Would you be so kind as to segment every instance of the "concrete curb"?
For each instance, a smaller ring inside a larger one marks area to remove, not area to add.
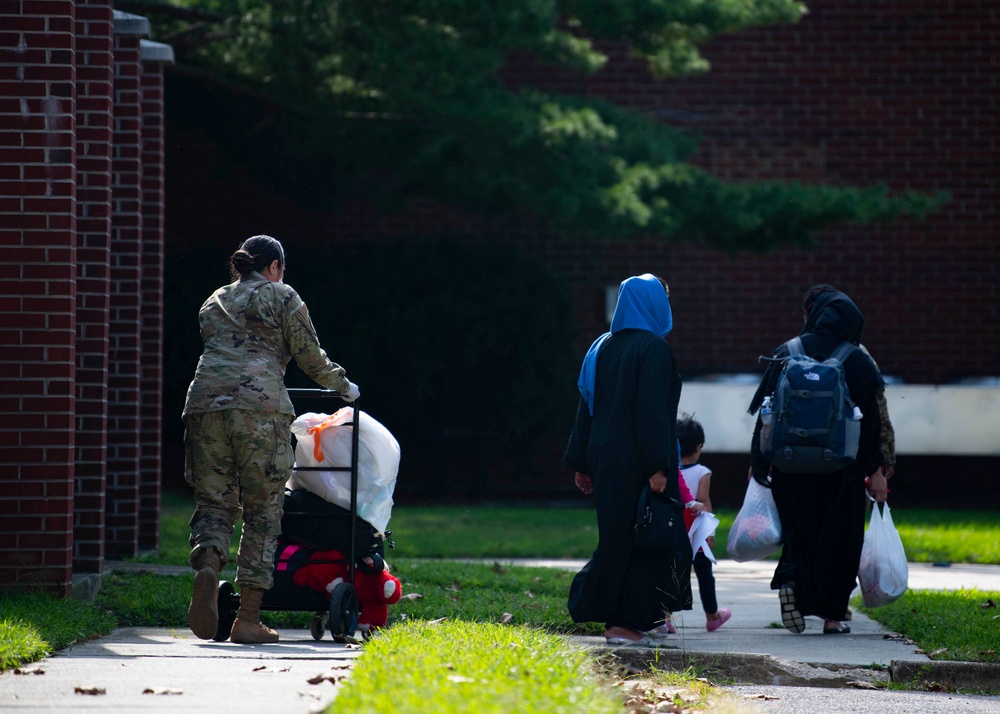
[[[883,669],[860,668],[855,665],[812,665],[763,654],[685,652],[663,648],[621,647],[592,647],[591,654],[597,658],[610,656],[632,672],[642,672],[651,668],[667,671],[681,671],[690,667],[715,681],[728,681],[735,684],[840,688],[850,686],[856,686],[859,682],[875,684],[889,682],[889,673]]]
[[[922,688],[936,689],[941,686],[948,690],[970,690],[980,692],[1000,693],[1000,663],[989,663],[942,661],[934,661],[928,664],[913,662],[901,662],[893,661],[890,667],[892,681],[901,684],[915,684]]]
[[[840,688],[884,684],[890,682],[914,686],[918,689],[939,689],[1000,693],[1000,663],[988,663],[945,661],[920,662],[893,660],[888,668],[859,667],[854,664],[809,664],[764,654],[684,652],[676,649],[635,647],[589,646],[589,650],[595,658],[611,657],[627,669],[634,672],[646,671],[650,668],[673,671],[681,671],[690,667],[717,681],[729,680],[735,684]]]

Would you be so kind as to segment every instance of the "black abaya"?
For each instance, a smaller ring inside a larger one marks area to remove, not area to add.
[[[668,478],[665,496],[679,500],[676,428],[676,418],[681,382],[669,344],[650,331],[629,329],[611,334],[602,347],[597,360],[593,417],[582,398],[563,464],[592,478],[597,511],[599,544],[590,561],[574,579],[569,596],[569,611],[575,622],[605,622],[608,627],[618,626],[645,632],[663,621],[664,613],[691,609],[690,552],[679,558],[638,553],[632,550],[632,537],[640,492],[650,477],[662,470]]]
[[[844,362],[845,376],[852,400],[863,414],[857,459],[844,470],[827,474],[801,474],[785,472],[771,466],[760,454],[757,441],[761,424],[758,418],[751,450],[751,461],[754,477],[764,484],[770,473],[770,484],[781,522],[784,542],[780,559],[771,582],[771,589],[779,589],[784,583],[794,583],[796,608],[802,615],[813,615],[829,620],[842,620],[847,610],[851,591],[855,587],[864,536],[866,498],[864,478],[877,470],[881,462],[880,440],[881,418],[876,398],[885,385],[872,360],[860,350],[855,350]],[[801,336],[805,352],[816,358],[827,358],[843,340],[859,345],[864,323],[863,316],[851,300],[841,292],[831,291],[817,297]],[[771,362],[751,405],[751,413],[757,410],[763,395],[772,393],[781,371],[781,362]],[[787,356],[787,350],[782,344],[774,353],[777,358]]]

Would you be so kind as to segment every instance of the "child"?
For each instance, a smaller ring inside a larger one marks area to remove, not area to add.
[[[681,452],[681,473],[690,491],[699,502],[704,505],[704,510],[711,513],[712,509],[709,492],[711,472],[708,468],[698,463],[704,446],[705,437],[702,425],[690,416],[684,415],[677,421],[677,435]],[[706,628],[710,633],[718,630],[731,616],[731,611],[727,608],[719,608],[717,603],[714,578],[711,561],[700,549],[694,558],[693,565],[698,581],[700,598],[706,614]],[[714,535],[707,539],[709,548],[715,548]]]

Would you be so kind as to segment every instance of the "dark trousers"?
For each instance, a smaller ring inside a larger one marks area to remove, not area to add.
[[[694,556],[693,566],[698,582],[700,598],[706,614],[713,614],[718,611],[718,607],[715,588],[715,580],[712,569],[712,563],[701,550]]]

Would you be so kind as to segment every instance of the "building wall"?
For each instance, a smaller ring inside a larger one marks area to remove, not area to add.
[[[76,82],[74,8],[71,1],[4,3],[0,8],[0,120],[5,128],[0,134],[0,214],[0,300],[5,314],[0,329],[0,372],[3,376],[0,437],[0,580],[26,586],[43,586],[64,592],[69,582],[72,562],[72,523],[75,444],[76,238],[76,111],[74,86]]]
[[[676,324],[671,341],[687,374],[758,371],[756,358],[801,328],[799,301],[803,290],[818,282],[830,282],[854,296],[866,316],[865,340],[885,372],[911,383],[948,383],[961,378],[1000,374],[1000,334],[984,327],[1000,319],[995,273],[1000,264],[1000,185],[996,180],[1000,151],[1000,118],[995,60],[1000,19],[994,3],[976,0],[919,3],[811,0],[807,16],[796,25],[746,31],[714,41],[703,49],[712,69],[708,74],[660,83],[650,78],[640,63],[617,51],[607,69],[583,84],[585,91],[644,111],[701,138],[697,160],[719,178],[736,181],[773,179],[836,185],[889,185],[892,189],[951,194],[949,202],[923,222],[900,220],[881,225],[849,225],[822,233],[815,248],[731,255],[685,243],[670,245],[657,242],[589,248],[582,262],[586,272],[573,274],[581,304],[593,304],[579,315],[584,328],[580,348],[604,328],[601,289],[637,271],[656,270],[670,281]],[[547,88],[580,87],[574,77],[555,75]],[[567,270],[578,264],[560,255],[557,262]],[[510,71],[534,74],[537,69],[528,64]]]
[[[110,287],[111,161],[113,104],[113,21],[111,0],[78,4],[77,17],[77,239],[76,452],[74,519],[74,572],[101,573],[103,564],[105,531],[104,524],[107,452],[108,370],[110,321],[109,302]]]
[[[162,296],[140,295],[138,260],[141,236],[151,255],[162,253],[162,220],[154,217],[143,234],[138,168],[141,147],[139,35],[133,28],[146,20],[114,13],[110,0],[0,2],[0,313],[0,571],[0,588],[41,586],[60,595],[70,592],[75,577],[101,573],[106,550],[107,514],[108,462],[122,474],[121,455],[140,453],[139,420],[122,419],[118,398],[137,406],[140,360],[139,327],[144,311],[150,331],[160,329],[161,320],[148,313],[162,308]],[[132,503],[126,552],[136,552],[138,505],[144,497],[138,486],[138,458],[130,476],[135,485],[125,499]],[[145,498],[151,509],[143,528],[158,532],[158,487]],[[143,377],[149,390],[158,391],[161,378],[158,356]],[[162,167],[162,142],[149,145],[149,162]],[[163,195],[155,190],[146,198],[150,212],[162,217],[162,206],[150,206]],[[115,31],[132,38],[128,47],[115,47]],[[118,379],[128,374],[135,387],[128,395]],[[144,467],[158,471],[154,449]],[[163,107],[154,103],[148,109],[150,116]],[[150,285],[157,287],[154,261]],[[145,336],[155,349],[157,335]]]
[[[594,241],[555,238],[540,225],[519,219],[484,219],[427,201],[413,201],[397,213],[378,212],[370,202],[347,202],[336,213],[311,210],[260,188],[239,164],[224,158],[202,130],[178,123],[167,124],[172,150],[168,174],[168,249],[176,255],[216,237],[228,250],[244,237],[265,231],[286,239],[291,256],[314,254],[314,247],[346,241],[377,241],[402,236],[417,240],[448,234],[504,241],[541,260],[570,285],[578,328],[577,359],[606,328],[606,292],[626,277],[650,270],[670,282],[675,327],[669,338],[686,381],[723,375],[760,375],[758,357],[801,330],[800,296],[813,283],[830,282],[855,298],[866,317],[865,341],[885,374],[909,385],[941,385],[1000,376],[1000,291],[995,276],[1000,266],[1000,202],[996,55],[1000,18],[991,0],[933,2],[809,0],[809,13],[797,25],[756,29],[720,38],[704,46],[711,73],[660,82],[622,48],[609,48],[611,62],[593,77],[555,71],[524,58],[512,59],[504,75],[511,84],[532,83],[550,91],[594,94],[643,111],[700,138],[696,162],[727,180],[788,180],[827,185],[888,185],[894,191],[948,192],[950,200],[925,220],[842,226],[821,232],[814,246],[759,253],[714,251],[684,240]],[[995,501],[996,456],[960,457],[951,463]],[[944,458],[907,454],[898,473],[930,492]],[[545,488],[571,487],[557,464],[563,444],[553,443]],[[745,457],[732,453],[733,475],[745,469]],[[404,492],[413,481],[401,477],[398,488]],[[693,411],[712,409],[692,402]]]

